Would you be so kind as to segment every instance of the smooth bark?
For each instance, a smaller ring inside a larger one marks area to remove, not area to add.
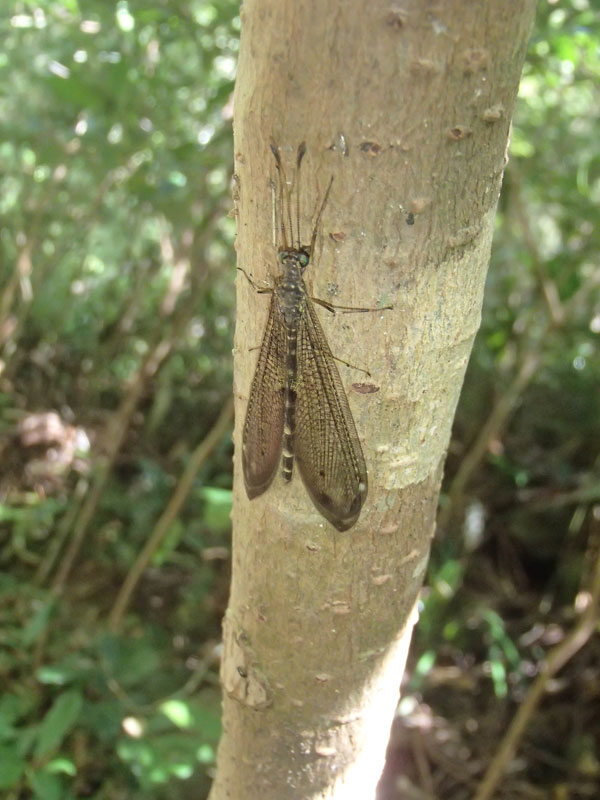
[[[320,3],[315,0],[246,0],[242,12],[242,39],[235,99],[235,151],[238,263],[259,281],[277,274],[277,253],[272,242],[270,178],[275,175],[269,145],[274,141],[290,165],[299,142],[308,143],[302,186],[303,243],[309,242],[311,217],[331,175],[335,179],[314,256],[305,276],[314,295],[344,306],[394,305],[393,311],[362,315],[320,314],[334,354],[370,371],[370,378],[340,366],[369,470],[369,496],[356,526],[341,535],[317,514],[298,476],[287,486],[278,476],[264,496],[247,501],[241,473],[241,433],[252,375],[266,319],[268,299],[255,293],[242,275],[238,280],[238,320],[235,357],[236,405],[233,576],[230,602],[224,625],[224,727],[211,799],[372,798],[383,762],[433,531],[442,467],[466,365],[479,324],[495,211],[505,164],[509,127],[535,3],[531,0],[469,2],[408,0],[399,5],[373,0]]]

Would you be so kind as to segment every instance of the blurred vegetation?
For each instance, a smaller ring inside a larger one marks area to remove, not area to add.
[[[0,482],[1,635],[0,658],[0,794],[6,798],[177,798],[205,796],[219,733],[218,644],[228,588],[228,541],[231,486],[230,394],[233,325],[234,225],[229,215],[232,152],[231,97],[239,33],[238,2],[48,1],[10,3],[2,8],[0,68],[2,263],[0,294],[0,444],[3,466]],[[186,500],[166,520],[124,626],[116,609],[124,579],[177,491],[191,463],[194,469]],[[208,460],[196,452],[222,411],[228,418]]]
[[[231,467],[230,412],[234,258],[230,190],[232,154],[231,95],[239,33],[238,4],[229,0],[166,2],[81,0],[7,2],[0,13],[0,126],[0,455],[0,794],[8,800],[199,798],[206,795],[220,730],[218,676],[220,622],[228,592]],[[382,796],[398,797],[393,770],[398,759],[407,775],[407,734],[417,729],[432,742],[426,751],[439,798],[471,797],[468,768],[488,758],[549,648],[572,627],[588,583],[600,525],[600,413],[598,218],[600,192],[598,11],[586,0],[542,1],[524,72],[488,282],[483,324],[471,361],[450,448],[437,538]],[[569,787],[569,797],[596,797],[600,771],[599,644],[594,639],[566,667],[534,720],[511,785]],[[448,768],[448,758],[466,763],[462,772]],[[516,789],[506,797],[537,796]]]

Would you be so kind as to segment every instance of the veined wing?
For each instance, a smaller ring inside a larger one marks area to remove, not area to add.
[[[284,403],[286,360],[286,332],[274,293],[271,298],[267,323],[254,376],[251,387],[243,432],[242,449],[242,459],[245,487],[250,500],[261,494],[269,487],[278,468],[282,446],[284,415]]]
[[[314,503],[321,513],[340,531],[348,530],[357,520],[367,493],[367,473],[361,446],[339,374],[313,304],[307,297],[306,308],[299,325],[297,351],[297,384],[296,425],[294,447],[297,464],[304,483]]]

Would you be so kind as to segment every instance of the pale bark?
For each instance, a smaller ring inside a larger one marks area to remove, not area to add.
[[[370,370],[376,391],[367,394],[351,389],[365,377],[340,367],[369,468],[369,495],[357,525],[341,535],[317,514],[298,476],[287,486],[279,476],[265,494],[249,503],[243,489],[239,444],[251,380],[269,301],[253,292],[245,278],[238,279],[239,316],[236,337],[236,406],[233,576],[230,602],[224,626],[224,727],[211,799],[373,798],[384,755],[432,536],[442,467],[467,362],[479,323],[495,210],[505,163],[509,125],[535,3],[531,0],[465,2],[408,0],[397,6],[376,0],[319,3],[314,0],[246,0],[242,13],[242,39],[235,99],[235,155],[239,264],[259,280],[277,273],[276,251],[272,244],[270,178],[274,173],[269,143],[276,143],[290,164],[300,140],[308,143],[303,179],[303,243],[309,242],[311,213],[331,174],[335,179],[307,281],[314,295],[348,307],[393,303],[393,311],[361,315],[320,315],[334,354]]]

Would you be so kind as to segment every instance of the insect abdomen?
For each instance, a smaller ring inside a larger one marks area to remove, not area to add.
[[[284,402],[284,423],[282,467],[282,473],[285,480],[290,481],[292,476],[294,459],[294,442],[296,401],[297,349],[297,329],[290,327],[287,331],[286,379]]]

